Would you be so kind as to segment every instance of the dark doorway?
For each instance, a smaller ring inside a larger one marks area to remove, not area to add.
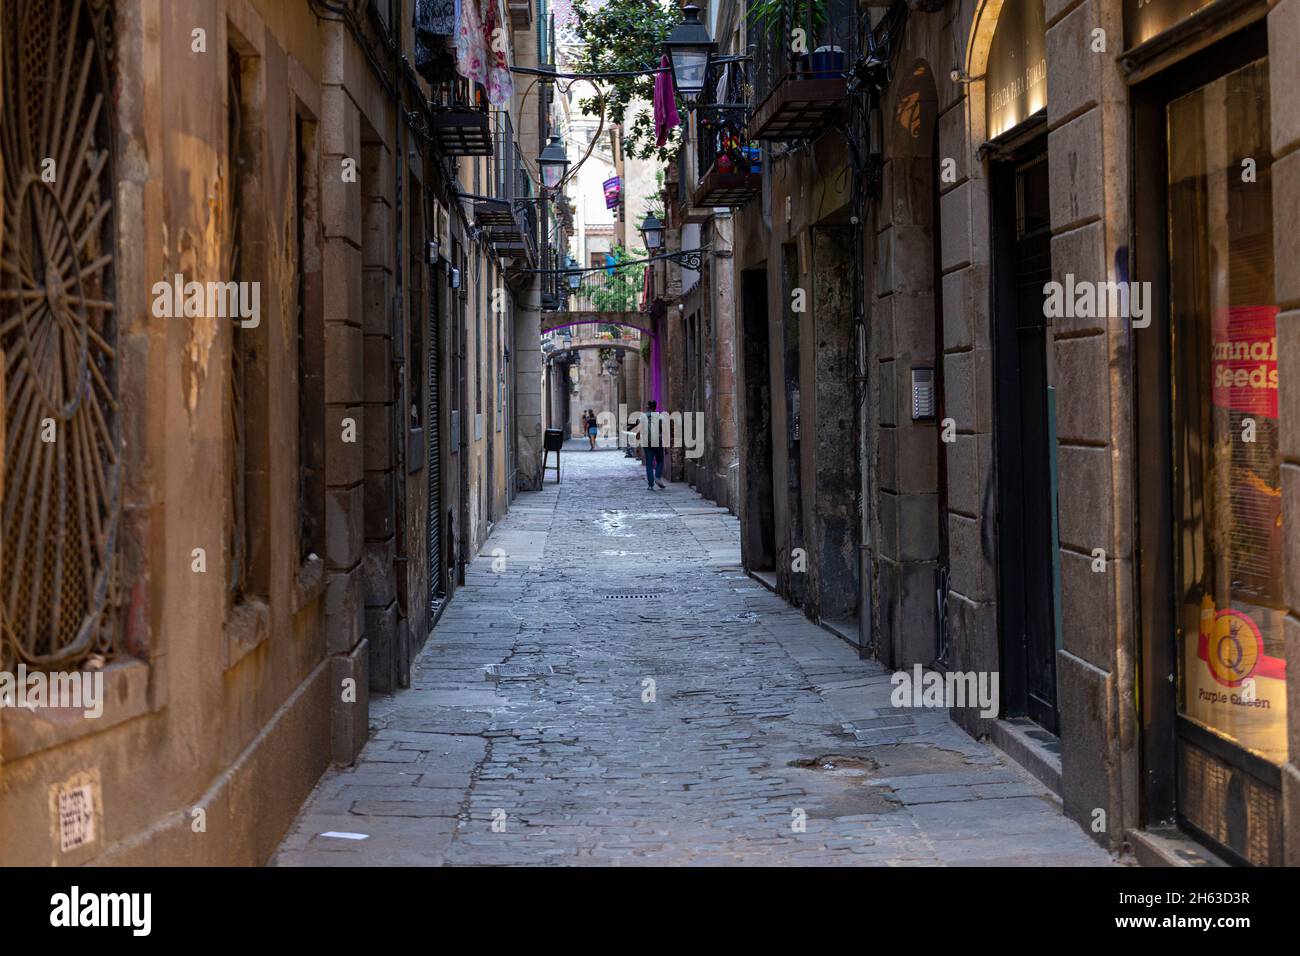
[[[802,408],[800,343],[802,318],[806,313],[806,303],[801,311],[794,311],[794,290],[801,287],[798,247],[793,243],[784,243],[781,248],[781,338],[786,426],[785,430],[786,470],[784,485],[787,489],[786,506],[785,564],[778,572],[777,578],[784,585],[784,592],[795,606],[806,607],[809,597],[809,575],[794,569],[806,563],[807,544],[804,533],[802,480],[803,474],[801,412]],[[797,551],[805,557],[797,564],[795,560]]]
[[[931,133],[930,175],[931,195],[931,247],[934,300],[933,316],[934,326],[934,413],[939,426],[935,431],[936,447],[936,470],[938,557],[935,570],[937,661],[946,662],[948,650],[947,635],[948,596],[950,576],[950,547],[948,521],[948,443],[956,436],[944,437],[948,429],[944,384],[945,342],[942,257],[942,234],[940,176],[941,156],[937,121]]]
[[[742,271],[743,370],[745,384],[744,453],[742,460],[746,466],[744,496],[746,520],[744,524],[743,548],[746,567],[752,571],[775,570],[775,516],[772,477],[771,391],[767,280],[766,269]]]
[[[467,438],[470,417],[473,413],[469,407],[467,330],[468,316],[467,311],[469,258],[462,244],[454,242],[454,260],[459,270],[459,281],[452,313],[455,317],[454,333],[456,381],[454,389],[456,407],[453,413],[452,446],[459,455],[458,470],[458,498],[454,540],[456,544],[456,584],[465,584],[465,565],[472,557],[469,544],[470,488],[469,477],[469,450]]]
[[[436,622],[446,595],[443,577],[445,563],[444,550],[442,475],[442,416],[441,387],[442,326],[440,320],[441,298],[448,293],[442,280],[442,269],[429,269],[430,278],[427,327],[426,440],[427,470],[427,547],[429,628]]]
[[[995,285],[994,306],[996,385],[995,397],[998,480],[998,548],[1000,627],[1005,708],[1007,717],[1025,715],[1053,734],[1058,732],[1054,595],[1052,444],[1047,367],[1048,333],[1044,311],[1044,284],[1051,280],[1048,162],[1042,143],[1010,160],[993,164]]]

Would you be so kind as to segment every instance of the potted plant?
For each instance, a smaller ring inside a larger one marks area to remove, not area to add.
[[[781,38],[789,49],[797,72],[804,72],[807,68],[811,44],[821,35],[828,21],[828,0],[756,0],[747,11],[748,22],[767,35],[786,29],[792,35]],[[813,51],[812,70],[815,76],[826,70],[834,69],[834,76],[843,72],[844,56],[841,48],[822,46]],[[794,30],[810,30],[812,35],[803,37],[803,50],[795,50]],[[838,65],[832,58],[838,55]]]

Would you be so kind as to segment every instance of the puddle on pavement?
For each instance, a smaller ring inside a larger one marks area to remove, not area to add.
[[[834,819],[839,817],[893,812],[903,806],[890,786],[879,781],[913,775],[960,772],[981,764],[961,752],[923,743],[899,743],[874,746],[855,754],[833,752],[791,761],[787,765],[797,771],[796,780],[807,792],[806,808],[809,818]]]
[[[798,782],[807,792],[805,811],[812,819],[834,819],[842,817],[888,813],[900,809],[902,805],[889,787],[873,783],[870,778],[877,774],[878,764],[869,758],[830,753],[810,758],[791,760],[787,766],[807,772],[798,776]]]
[[[839,754],[826,754],[818,757],[794,760],[788,764],[793,767],[816,770],[835,776],[844,777],[864,777],[879,768],[875,761],[866,758],[852,757]]]
[[[943,748],[928,744],[900,743],[901,744],[884,745],[871,748],[871,758],[879,770],[874,775],[879,778],[899,777],[916,774],[957,772],[969,769],[974,764],[958,751]]]
[[[632,537],[625,529],[626,512],[606,510],[595,521],[598,528],[606,535],[620,537]]]
[[[877,781],[920,774],[951,773],[969,769],[977,763],[961,752],[924,743],[899,743],[876,746],[851,754],[832,752],[790,761],[788,766],[804,773],[797,774],[799,781],[808,791],[807,811],[810,818],[832,819],[843,816],[892,812],[902,806],[890,786]]]

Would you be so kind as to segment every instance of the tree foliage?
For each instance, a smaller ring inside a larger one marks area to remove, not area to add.
[[[608,271],[597,273],[599,284],[594,282],[589,285],[589,293],[592,306],[596,311],[632,311],[636,309],[642,296],[644,281],[644,265],[621,265],[624,261],[645,259],[645,250],[634,250],[630,252],[621,246],[615,246],[610,254],[613,258],[612,275]]]
[[[608,0],[600,9],[590,9],[586,2],[575,6],[577,15],[576,33],[581,45],[575,65],[575,72],[632,72],[640,75],[603,79],[599,81],[606,93],[605,104],[607,121],[619,126],[630,118],[624,149],[629,155],[642,159],[656,158],[666,163],[676,151],[676,135],[662,148],[656,148],[652,110],[655,71],[659,66],[663,41],[680,19],[679,6],[670,0]],[[579,100],[580,109],[588,115],[599,115],[600,99],[594,95]],[[638,99],[648,104],[629,118],[628,109]]]

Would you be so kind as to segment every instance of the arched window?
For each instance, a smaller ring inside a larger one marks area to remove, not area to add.
[[[115,309],[115,230],[109,51],[111,3],[73,0],[6,0],[2,8],[3,108],[0,112],[0,154],[3,158],[3,238],[0,244],[0,348],[3,358],[4,447],[0,595],[0,671],[19,664],[48,670],[76,668],[94,655],[109,660],[118,649],[114,593],[121,487],[117,320]]]

